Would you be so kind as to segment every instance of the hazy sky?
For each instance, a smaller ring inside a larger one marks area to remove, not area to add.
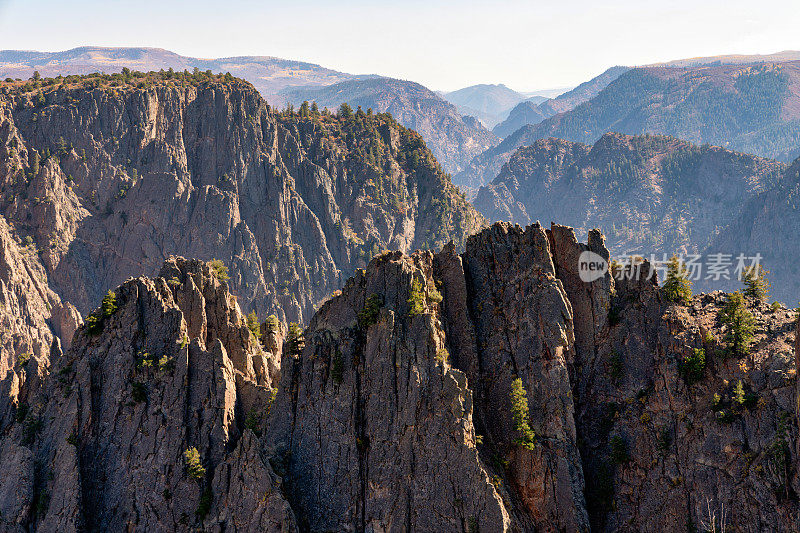
[[[518,91],[575,85],[613,65],[634,65],[688,57],[735,53],[767,53],[800,48],[800,2],[796,0],[639,0],[473,1],[397,0],[393,1],[261,0],[191,1],[143,0],[0,0],[0,49],[62,50],[83,45],[162,47],[189,56],[269,55],[309,61],[350,73],[376,73],[418,81],[434,89],[453,89],[477,83],[504,83]]]

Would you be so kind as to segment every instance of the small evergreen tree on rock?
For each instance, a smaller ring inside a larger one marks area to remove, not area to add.
[[[770,291],[770,284],[766,277],[768,273],[765,269],[757,267],[748,267],[743,271],[741,279],[745,286],[744,291],[744,295],[757,301],[762,303],[766,301]]]
[[[746,306],[744,297],[741,292],[737,291],[728,296],[728,300],[723,309],[720,316],[722,323],[728,326],[727,339],[732,354],[737,357],[741,357],[746,356],[749,352],[749,347],[752,341],[755,325],[755,319]]]
[[[688,278],[688,271],[683,263],[677,256],[673,256],[668,263],[666,278],[663,287],[664,292],[668,300],[675,303],[682,304],[688,303],[692,296],[691,282]]]

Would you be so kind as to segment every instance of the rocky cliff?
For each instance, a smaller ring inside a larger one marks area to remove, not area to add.
[[[151,530],[410,531],[672,531],[709,528],[712,521],[747,530],[792,531],[799,515],[796,312],[745,301],[754,323],[752,344],[744,354],[729,350],[730,326],[720,320],[725,294],[698,295],[682,306],[667,302],[655,281],[632,270],[614,280],[610,274],[586,284],[577,274],[578,257],[585,250],[609,258],[601,232],[593,231],[582,245],[571,228],[497,224],[470,238],[462,255],[449,245],[440,252],[387,252],[376,257],[315,314],[307,329],[272,327],[257,339],[228,288],[206,263],[169,258],[156,278],[133,278],[114,291],[80,328],[65,353],[54,343],[51,368],[15,367],[16,394],[2,396],[0,458],[8,475],[0,481],[0,519],[7,530],[147,529]]]
[[[754,320],[752,343],[746,351],[731,351],[728,326],[719,316],[728,299],[721,293],[696,296],[684,305],[669,304],[654,281],[629,270],[617,280],[607,274],[588,284],[578,277],[578,258],[584,250],[609,258],[601,232],[592,231],[586,244],[579,243],[572,228],[497,224],[469,238],[462,255],[451,245],[438,252],[387,252],[377,256],[316,313],[305,331],[290,327],[280,355],[276,342],[285,333],[279,326],[257,339],[236,302],[208,264],[172,258],[156,278],[131,279],[113,292],[78,332],[64,355],[55,348],[51,371],[13,398],[2,397],[2,459],[7,475],[0,482],[0,510],[5,529],[45,531],[87,529],[331,531],[675,531],[710,528],[711,521],[746,530],[794,531],[799,515],[796,312],[744,301]]]
[[[797,260],[800,255],[796,236],[800,230],[800,160],[796,160],[786,171],[783,178],[773,187],[746,202],[735,218],[708,246],[705,253],[726,253],[730,250],[750,250],[761,254],[765,259],[766,266],[770,271],[769,277],[772,284],[772,298],[792,304],[797,300],[800,293],[800,267]]]
[[[370,108],[377,112],[388,112],[406,127],[419,132],[445,170],[451,173],[460,172],[471,159],[497,143],[496,137],[482,125],[478,119],[460,114],[454,105],[418,83],[390,78],[379,77],[371,79],[350,80],[323,87],[311,87],[291,89],[284,92],[284,96],[298,105],[304,100],[317,102],[320,107],[326,106],[332,110],[346,102],[354,108],[360,106],[365,110]]]
[[[704,250],[722,230],[736,218],[748,200],[776,185],[781,180],[786,167],[781,163],[716,147],[698,146],[670,137],[651,135],[632,136],[612,133],[605,135],[592,146],[556,139],[544,139],[517,150],[495,180],[480,190],[473,204],[488,220],[507,220],[524,226],[536,220],[560,221],[575,228],[580,235],[593,228],[603,228],[611,251],[617,253],[662,254],[697,253]],[[729,248],[728,252],[756,252],[756,248]]]
[[[0,212],[39,259],[53,291],[85,313],[98,304],[104,293],[130,276],[154,273],[171,253],[223,261],[229,270],[230,284],[245,308],[305,322],[319,302],[341,286],[343,280],[380,250],[438,247],[452,239],[462,243],[466,235],[482,226],[482,220],[458,193],[417,134],[398,125],[390,115],[356,114],[344,118],[305,109],[302,114],[277,114],[249,84],[231,77],[206,74],[134,73],[123,75],[100,75],[5,83],[0,90]]]
[[[25,378],[33,365],[12,372],[27,384],[18,396],[3,398],[1,454],[5,474],[0,482],[0,520],[5,531],[22,531],[32,528],[41,531],[120,530],[132,527],[147,530],[185,530],[205,522],[226,530],[296,531],[295,516],[277,488],[279,481],[259,447],[255,434],[269,410],[271,380],[269,369],[277,364],[278,354],[264,351],[245,323],[245,318],[233,297],[205,263],[172,259],[166,262],[159,277],[130,279],[115,291],[76,334],[70,349],[63,355],[56,347],[50,372],[37,383]]]

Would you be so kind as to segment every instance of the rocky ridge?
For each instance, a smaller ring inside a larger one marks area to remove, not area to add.
[[[438,252],[386,252],[376,257],[316,313],[305,333],[290,328],[280,356],[273,349],[284,330],[271,330],[264,348],[248,328],[235,300],[207,264],[170,258],[156,279],[131,279],[115,291],[115,304],[101,307],[101,330],[93,336],[85,325],[37,388],[30,382],[25,415],[2,418],[2,461],[18,475],[0,481],[0,511],[8,523],[43,531],[78,527],[235,530],[265,527],[275,530],[570,531],[659,531],[704,525],[711,513],[724,508],[728,524],[750,524],[755,529],[791,531],[798,518],[796,312],[747,301],[755,320],[754,343],[746,357],[727,355],[726,327],[718,320],[725,298],[721,293],[695,296],[686,306],[669,303],[652,279],[602,277],[588,284],[579,279],[576,259],[587,249],[609,258],[601,232],[592,231],[586,244],[579,243],[572,228],[496,224],[469,238],[462,255],[451,245]],[[705,363],[687,379],[687,359],[701,349]],[[204,471],[199,475],[182,453],[196,447]],[[5,402],[5,413],[18,413],[23,396]]]
[[[356,113],[346,118],[305,108],[302,113],[276,113],[249,84],[226,75],[167,73],[84,76],[6,83],[0,89],[0,213],[14,229],[15,237],[33,244],[52,290],[86,314],[108,290],[132,275],[156,274],[162,262],[172,254],[222,260],[228,267],[232,286],[245,308],[291,320],[308,321],[315,306],[342,285],[343,280],[381,249],[435,248],[453,239],[460,242],[484,223],[450,182],[419,135],[400,126],[391,116]]]
[[[323,87],[309,87],[290,89],[284,92],[284,96],[297,105],[306,100],[335,110],[343,103],[347,103],[353,107],[370,108],[377,112],[389,112],[401,124],[418,132],[446,171],[454,174],[462,170],[474,155],[479,154],[497,143],[496,137],[481,124],[479,120],[471,116],[462,116],[454,105],[418,83],[397,79],[380,77],[369,79],[350,80]]]
[[[19,473],[16,477],[3,476],[0,486],[0,514],[4,530],[22,531],[32,527],[40,531],[119,530],[133,525],[148,530],[181,530],[207,519],[233,531],[262,527],[272,531],[296,531],[295,516],[276,487],[279,482],[249,429],[265,418],[279,354],[264,351],[249,329],[235,299],[204,262],[169,259],[158,278],[134,278],[121,285],[96,313],[97,327],[82,326],[68,351],[55,357],[49,372],[36,386],[30,383],[17,398],[4,398],[2,452],[4,470]],[[192,461],[190,451],[194,449],[198,457]]]
[[[670,137],[655,135],[634,136],[611,133],[605,135],[592,146],[556,139],[544,139],[517,150],[495,179],[480,190],[473,203],[488,220],[505,220],[526,226],[536,220],[560,221],[575,228],[580,235],[594,228],[604,228],[609,249],[616,254],[626,253],[655,254],[699,253],[704,250],[723,229],[734,220],[748,200],[780,183],[786,168],[782,163],[716,147],[698,146]]]

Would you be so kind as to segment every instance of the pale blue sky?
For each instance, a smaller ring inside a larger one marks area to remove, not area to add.
[[[266,55],[305,60],[352,73],[377,73],[418,81],[434,89],[449,90],[477,83],[504,83],[518,91],[574,85],[616,64],[635,65],[688,57],[735,53],[766,53],[800,48],[800,3],[796,0],[689,0],[533,1],[504,0],[486,1],[355,1],[295,0],[283,1],[228,0],[224,2],[147,0],[0,0],[0,49],[62,50],[83,45],[163,47],[185,55],[208,57],[239,55]]]

